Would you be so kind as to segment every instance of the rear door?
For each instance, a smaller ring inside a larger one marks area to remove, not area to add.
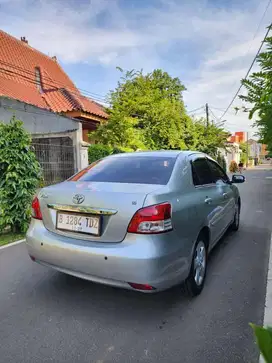
[[[215,161],[209,159],[207,160],[212,172],[213,180],[216,185],[218,195],[222,209],[220,226],[223,234],[225,229],[226,229],[233,219],[235,208],[235,196],[231,187],[230,181],[228,177],[224,171]]]
[[[202,224],[208,224],[211,234],[211,245],[219,238],[221,231],[221,219],[222,207],[217,188],[212,175],[211,169],[205,156],[201,157],[197,156],[192,161],[192,168],[193,182],[195,187],[195,191],[198,195],[197,199],[198,201],[197,210],[198,216]]]

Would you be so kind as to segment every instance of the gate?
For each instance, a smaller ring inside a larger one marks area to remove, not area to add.
[[[44,184],[47,185],[55,184],[63,181],[67,179],[75,173],[75,148],[72,141],[69,137],[60,137],[56,138],[47,138],[33,139],[32,144],[36,157],[40,164],[43,172]]]

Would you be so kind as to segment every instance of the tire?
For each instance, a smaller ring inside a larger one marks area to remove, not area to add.
[[[190,273],[185,283],[186,289],[188,294],[193,297],[199,295],[203,289],[205,281],[206,276],[207,264],[207,256],[208,258],[207,249],[207,245],[205,236],[200,235],[197,241],[194,249],[193,258],[191,266]]]
[[[239,204],[236,204],[235,209],[235,213],[233,223],[231,225],[231,230],[236,231],[238,231],[240,226],[240,209],[241,209]]]

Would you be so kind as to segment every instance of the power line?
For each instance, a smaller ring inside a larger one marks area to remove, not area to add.
[[[94,99],[96,99],[101,102],[105,102],[106,101],[106,97],[89,91],[83,89],[77,88],[83,95],[85,94],[90,96]],[[0,60],[0,64],[1,63],[18,71],[20,71],[28,75],[34,76],[34,72],[32,72],[19,66],[16,66],[10,63]],[[46,85],[50,85],[48,86],[56,87],[56,85],[62,86],[63,88],[67,88],[67,85],[58,81],[56,81],[50,77],[46,76],[43,73],[42,78],[44,80],[49,80],[49,82],[53,82],[55,84],[51,84],[44,82],[42,82]],[[14,72],[15,73],[19,76],[21,77],[25,77],[22,74]],[[31,78],[32,82],[33,81],[35,80]],[[7,71],[11,71],[9,70],[7,69]]]
[[[226,109],[224,108],[220,108],[212,106],[210,106],[210,108],[221,111],[224,111]]]
[[[257,58],[267,37],[271,28],[271,24],[268,28],[266,33],[256,54],[247,72],[245,78],[244,76],[244,80],[246,80]],[[232,99],[230,103],[222,115],[221,114],[220,120],[223,118],[228,111],[232,104],[236,98],[240,91],[243,86],[243,84],[241,83],[237,91]]]
[[[37,85],[36,81],[31,77],[24,75],[8,69],[0,67],[0,73],[2,72],[3,74],[10,75],[15,75],[22,78],[25,82],[33,85]],[[74,91],[69,88],[68,89],[69,93],[78,97],[84,97],[88,99],[93,102],[104,102],[106,105],[106,102],[99,99],[91,98],[85,95],[83,95],[79,92]],[[52,88],[52,90],[59,90],[59,88],[55,85],[57,84],[50,84],[46,82],[43,82],[44,85]],[[65,87],[61,87],[64,88],[65,90]]]
[[[212,110],[210,106],[209,109],[209,110],[211,114],[212,114],[216,121],[220,121],[218,117],[216,116],[215,115]]]
[[[2,106],[0,106],[9,111],[16,111],[25,112],[29,114],[33,114],[46,116],[59,117],[63,117],[68,118],[67,116],[56,113],[47,109],[42,109],[40,110],[42,111],[32,111],[19,108],[3,105]],[[38,106],[30,105],[32,104],[26,104],[30,106],[37,107],[38,109]],[[74,120],[76,119],[71,118]],[[45,111],[43,112],[42,110],[43,110]]]
[[[195,109],[188,111],[187,112],[188,114],[191,113],[195,112],[202,109],[203,111],[204,107],[205,106],[200,106],[202,107],[199,107]]]
[[[270,5],[272,1],[272,0],[269,0],[266,7],[262,17],[258,25],[257,29],[253,38],[253,40],[255,39],[259,31],[261,25],[267,12]]]
[[[1,63],[15,69],[31,75],[33,76],[34,74],[35,73],[31,71],[19,66],[16,66],[10,63],[0,60],[0,64]],[[105,99],[105,96],[88,91],[83,89],[77,88],[79,90],[83,93],[90,94],[102,99]],[[42,77],[43,79],[47,79],[51,82],[53,82],[56,84],[58,84],[67,87],[67,85],[58,81],[53,80],[52,78],[43,74]]]

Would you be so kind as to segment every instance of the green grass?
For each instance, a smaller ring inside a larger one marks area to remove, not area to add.
[[[0,234],[0,246],[2,246],[16,241],[21,240],[25,238],[25,234],[21,233],[15,233],[10,232],[6,233]]]

